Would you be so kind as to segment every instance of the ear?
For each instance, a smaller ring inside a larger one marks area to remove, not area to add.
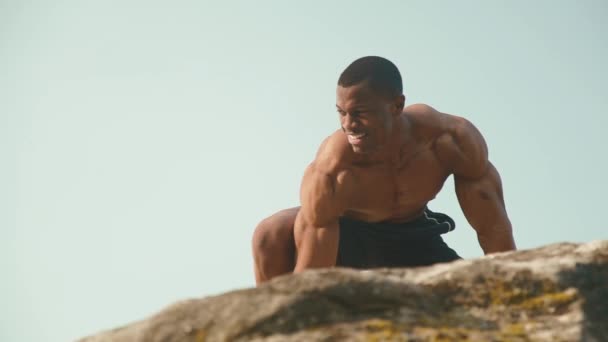
[[[397,96],[394,100],[393,108],[394,110],[394,114],[397,116],[401,114],[404,108],[405,100],[406,98],[404,94]]]

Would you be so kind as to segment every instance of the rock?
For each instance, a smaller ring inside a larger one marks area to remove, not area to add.
[[[530,250],[502,253],[427,267],[360,271],[342,268],[309,271],[296,275],[282,276],[260,287],[230,292],[219,296],[188,300],[174,304],[148,319],[83,339],[79,342],[111,341],[116,342],[288,341],[448,341],[455,340],[494,341],[608,341],[608,240],[583,244],[561,243]]]

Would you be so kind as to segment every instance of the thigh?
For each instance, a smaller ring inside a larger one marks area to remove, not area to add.
[[[425,252],[418,259],[419,266],[431,265],[433,264],[453,261],[455,260],[462,259],[455,251],[446,244],[440,236],[436,236],[428,241],[426,245]]]
[[[427,238],[420,239],[397,241],[386,241],[384,245],[379,245],[376,253],[380,261],[379,266],[384,267],[411,267],[426,266],[461,259],[454,250],[447,245],[439,235]]]
[[[370,264],[365,241],[366,236],[361,231],[355,221],[340,219],[338,253],[336,262],[336,266],[363,269],[370,268]]]

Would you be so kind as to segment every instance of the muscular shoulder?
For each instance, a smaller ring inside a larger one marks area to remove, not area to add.
[[[450,118],[445,114],[440,112],[428,105],[419,103],[411,105],[405,108],[403,112],[404,116],[411,125],[412,129],[411,130],[417,140],[431,142],[448,130]]]
[[[338,130],[328,137],[321,143],[314,160],[312,164],[316,170],[325,174],[336,176],[349,168],[353,157],[353,152],[344,135],[341,131]]]
[[[479,178],[486,172],[488,165],[488,153],[487,146],[483,137],[477,128],[470,121],[463,117],[439,112],[430,106],[423,104],[416,104],[408,107],[403,111],[410,118],[414,126],[419,127],[421,132],[429,137],[438,158],[445,167],[457,176],[468,178]]]

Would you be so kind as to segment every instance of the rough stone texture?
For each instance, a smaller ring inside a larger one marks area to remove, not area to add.
[[[427,267],[403,269],[382,269],[363,271],[336,268],[280,277],[259,288],[240,290],[217,296],[178,302],[148,319],[83,339],[79,342],[111,341],[116,342],[289,341],[571,341],[608,341],[608,240],[583,244],[561,243],[530,250],[497,254],[480,258]]]

